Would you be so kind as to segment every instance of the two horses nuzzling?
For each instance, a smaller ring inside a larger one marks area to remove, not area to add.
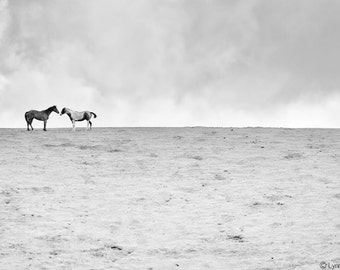
[[[30,126],[33,131],[33,127],[32,125],[33,119],[39,120],[40,121],[44,121],[44,129],[42,130],[46,131],[46,126],[48,118],[49,120],[49,116],[53,110],[55,112],[58,114],[59,114],[59,112],[56,106],[52,106],[47,109],[42,111],[32,110],[26,112],[25,115],[25,119],[27,123],[27,128],[28,132],[30,130],[29,127]]]
[[[27,130],[30,131],[30,126],[32,131],[33,131],[33,127],[32,125],[33,119],[39,120],[40,121],[44,121],[44,129],[42,130],[46,131],[46,127],[47,121],[51,112],[55,112],[55,113],[59,114],[59,111],[56,106],[52,106],[47,109],[42,111],[32,110],[26,112],[25,115],[25,119],[27,123]],[[86,120],[87,122],[87,129],[92,129],[92,123],[90,120],[93,115],[95,119],[97,116],[94,112],[88,111],[84,111],[80,112],[71,110],[67,108],[63,108],[60,114],[60,115],[67,114],[69,117],[73,125],[73,129],[71,130],[75,131],[75,122],[77,121],[81,121]]]

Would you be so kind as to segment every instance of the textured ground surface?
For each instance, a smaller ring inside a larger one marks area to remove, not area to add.
[[[314,129],[278,129],[256,128],[237,129],[199,128],[98,128],[88,132],[80,128],[74,133],[67,129],[51,129],[46,132],[39,130],[28,132],[22,129],[0,129],[0,269],[235,269],[320,269],[319,264],[322,260],[331,264],[340,263],[339,217],[340,207],[340,130]]]

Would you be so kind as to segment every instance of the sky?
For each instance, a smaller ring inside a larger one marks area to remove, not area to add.
[[[42,110],[56,104],[60,111],[64,106],[77,111],[88,110],[95,112],[98,116],[93,122],[94,126],[112,127],[135,126],[195,126],[234,127],[253,126],[289,127],[340,127],[340,0],[299,0],[295,1],[279,0],[47,0],[0,0],[0,127],[26,127],[24,113],[30,109]],[[68,117],[52,113],[48,122],[48,127],[71,127]],[[40,129],[44,123],[36,121],[33,126]],[[77,125],[86,126],[85,122]]]

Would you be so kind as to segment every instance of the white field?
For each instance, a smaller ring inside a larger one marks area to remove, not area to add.
[[[23,129],[0,129],[0,269],[139,269],[153,270],[184,269],[319,269],[319,262],[340,263],[339,231],[340,227],[340,129],[332,129],[206,128],[94,128],[90,133],[79,127],[76,132],[66,129],[50,129],[44,133],[40,128],[30,133]]]

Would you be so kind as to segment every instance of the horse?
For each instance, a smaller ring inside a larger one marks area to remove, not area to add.
[[[60,115],[67,114],[69,117],[71,121],[73,126],[72,130],[74,131],[76,130],[75,126],[75,122],[78,121],[82,121],[86,120],[87,122],[87,127],[86,129],[88,130],[90,125],[90,129],[92,129],[92,123],[90,120],[92,117],[93,115],[95,119],[97,116],[94,112],[88,111],[81,111],[81,112],[70,110],[72,109],[66,108],[64,107],[61,112]]]
[[[59,112],[56,106],[54,105],[45,110],[41,111],[33,110],[27,111],[25,114],[25,119],[27,123],[27,130],[30,131],[29,127],[30,125],[33,132],[33,128],[32,123],[33,119],[36,119],[40,121],[44,121],[44,129],[42,130],[46,131],[46,124],[52,111],[58,114],[59,114]]]

